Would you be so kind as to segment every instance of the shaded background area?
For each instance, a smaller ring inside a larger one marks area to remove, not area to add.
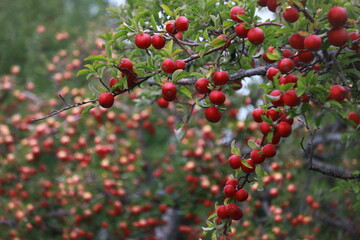
[[[0,13],[0,30],[1,34],[0,41],[0,74],[8,74],[12,65],[18,65],[22,68],[21,75],[33,78],[43,77],[44,65],[55,52],[62,48],[65,48],[80,38],[87,39],[89,30],[92,31],[105,22],[106,16],[105,8],[111,3],[118,4],[114,1],[102,0],[66,0],[62,1],[54,0],[45,1],[29,0],[25,1],[19,0],[4,0],[0,2],[1,15]],[[61,33],[67,33],[69,36],[61,36]]]

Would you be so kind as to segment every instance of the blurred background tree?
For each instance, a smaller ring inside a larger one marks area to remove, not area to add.
[[[25,1],[21,0],[4,0],[0,2],[1,15],[0,13],[0,30],[1,34],[0,41],[0,46],[1,50],[0,57],[0,74],[8,74],[12,65],[19,65],[22,70],[20,75],[35,78],[43,78],[44,70],[44,63],[57,51],[61,48],[65,48],[79,38],[86,38],[89,30],[96,34],[94,31],[94,25],[100,25],[104,23],[105,9],[109,4],[107,0],[66,0],[62,1],[54,0],[45,1],[29,0]],[[68,38],[64,35],[62,41],[56,40],[62,37],[57,34],[68,32]]]

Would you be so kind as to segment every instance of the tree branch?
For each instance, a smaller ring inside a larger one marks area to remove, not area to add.
[[[324,175],[329,176],[340,179],[346,180],[346,181],[354,179],[359,179],[360,181],[360,174],[352,174],[349,170],[334,166],[330,164],[324,163],[324,162],[313,159],[312,164],[308,165],[308,169],[313,171],[318,172]]]

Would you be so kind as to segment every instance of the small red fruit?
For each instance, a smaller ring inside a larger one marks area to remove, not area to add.
[[[241,158],[237,155],[232,155],[228,158],[228,162],[231,168],[233,169],[237,169],[241,167]]]
[[[115,78],[111,77],[113,78],[111,78],[109,84],[111,89],[117,82],[118,84],[119,80]],[[118,92],[122,90],[118,87],[115,89],[114,88],[114,92]]]
[[[260,130],[262,133],[262,134],[266,136],[266,135],[272,131],[272,125],[271,125],[266,122],[262,122],[261,124],[260,122]]]
[[[270,93],[270,96],[277,97],[279,96],[279,99],[277,100],[271,100],[271,103],[275,106],[283,106],[284,104],[283,98],[283,94],[282,94],[281,90],[276,89],[274,90]]]
[[[237,7],[233,7],[230,11],[230,15],[231,19],[237,22],[241,22],[243,21],[236,16],[239,15],[245,15],[245,12],[243,8],[236,6]]]
[[[298,52],[299,61],[300,61],[304,63],[307,63],[313,60],[315,56],[310,52],[308,51],[302,50]]]
[[[178,33],[178,31],[175,27],[175,20],[171,20],[165,23],[166,31],[166,32],[170,34],[174,34]]]
[[[247,164],[251,166],[252,167],[248,167],[243,164],[241,164],[241,168],[244,173],[251,173],[255,171],[255,163],[250,159],[244,160],[248,163]]]
[[[226,98],[225,94],[221,91],[217,90],[214,90],[210,92],[209,96],[210,102],[216,105],[221,105],[225,102]]]
[[[167,73],[173,73],[176,69],[176,65],[175,61],[172,61],[174,60],[167,58],[169,59],[165,59],[162,63],[162,70]]]
[[[222,237],[218,238],[218,240],[229,240],[231,239],[225,236],[220,236]]]
[[[204,94],[210,91],[209,87],[208,89],[209,81],[205,78],[201,78],[197,80],[195,84],[195,88],[198,93],[203,94]]]
[[[357,124],[357,125],[360,124],[360,118],[359,114],[358,114],[355,112],[350,112],[347,116],[346,118],[349,120],[350,120]]]
[[[348,34],[348,38],[351,39],[352,43],[352,46],[350,48],[351,50],[355,50],[359,48],[360,44],[359,39],[360,41],[360,34],[356,32],[352,32]],[[354,43],[354,41],[355,41],[358,40],[357,43]]]
[[[294,90],[288,90],[288,91],[284,93],[283,98],[284,104],[288,106],[295,106],[299,105],[300,101],[300,99],[297,95],[296,91]]]
[[[328,33],[328,39],[330,43],[331,44],[335,46],[340,47],[346,44],[347,44],[348,39],[348,35],[346,29],[344,28],[332,28]]]
[[[227,219],[229,218],[227,214],[226,207],[225,205],[220,205],[217,210],[217,214],[218,218],[223,219]]]
[[[330,24],[334,27],[340,27],[346,24],[348,17],[347,11],[345,8],[336,6],[336,7],[331,8],[328,13],[328,20]]]
[[[235,188],[238,184],[238,181],[235,179],[230,179],[226,181],[225,185],[233,185]]]
[[[177,88],[175,84],[172,82],[166,82],[166,83],[162,85],[162,94],[163,98],[167,101],[173,101],[176,97]]]
[[[215,84],[215,85],[222,86],[220,85],[225,85],[229,80],[229,76],[227,72],[223,71],[218,71],[216,72],[215,72],[212,78],[212,79]]]
[[[113,105],[114,101],[114,97],[111,93],[107,92],[103,92],[105,93],[101,93],[98,99],[98,101],[100,105],[101,106],[105,108],[109,108]]]
[[[229,217],[234,220],[240,220],[242,218],[243,214],[241,209],[236,204],[232,203],[231,203],[227,205],[226,206],[226,212]]]
[[[291,133],[292,129],[290,124],[286,122],[281,122],[277,125],[276,130],[276,132],[279,136],[284,137],[288,137]]]
[[[256,164],[260,164],[264,162],[265,158],[265,157],[261,151],[260,149],[253,149],[250,154],[250,157],[252,161]]]
[[[152,44],[155,49],[161,49],[165,46],[166,42],[164,38],[161,35],[157,34],[152,36],[151,41]]]
[[[296,49],[303,49],[304,47],[304,40],[305,38],[301,35],[297,33],[293,34],[289,37],[289,42],[290,46]]]
[[[280,71],[279,69],[274,67],[270,67],[267,71],[266,76],[270,81],[273,81],[275,75]]]
[[[283,49],[282,52],[283,54],[283,58],[289,58],[295,55],[293,53],[290,49]]]
[[[238,201],[242,202],[247,200],[249,195],[247,191],[245,189],[241,189],[237,191],[235,195],[235,199]]]
[[[208,121],[214,123],[218,122],[221,118],[221,113],[216,107],[212,106],[210,107],[205,109],[205,116]]]
[[[292,83],[293,83],[297,84],[298,78],[296,75],[290,74],[286,76],[285,79],[285,84]]]
[[[277,120],[279,116],[279,112],[277,110],[273,109],[269,109],[266,113],[267,118],[269,118],[274,121],[275,121]]]
[[[257,27],[253,28],[251,28],[248,32],[247,37],[249,41],[253,44],[257,45],[262,44],[265,38],[263,30]]]
[[[258,109],[254,109],[252,113],[252,118],[253,116],[254,121],[259,123],[263,121],[261,117],[263,114],[264,116],[264,110],[261,108],[256,108]]]
[[[167,108],[169,104],[168,100],[167,102],[163,97],[159,98],[157,100],[158,105],[162,108]]]
[[[320,50],[320,49],[322,45],[322,39],[317,35],[308,35],[304,40],[304,45],[307,50],[312,51],[316,51]]]
[[[335,85],[330,88],[330,94],[329,98],[337,101],[343,101],[346,97],[346,90],[343,86],[339,85]]]
[[[262,151],[264,156],[267,158],[268,158],[272,157],[276,155],[276,148],[274,144],[266,144],[266,145],[262,147]]]
[[[119,66],[121,72],[126,74],[130,72],[128,71],[132,71],[133,67],[133,65],[132,61],[126,58],[122,58],[120,61]]]
[[[238,37],[242,38],[246,38],[248,33],[249,29],[245,28],[245,26],[243,26],[247,23],[243,22],[241,23],[240,23],[235,26],[235,30]]]
[[[283,16],[284,18],[287,22],[292,23],[296,22],[299,18],[299,11],[295,8],[288,8],[284,10]]]
[[[270,11],[275,12],[276,12],[276,9],[279,4],[278,5],[277,0],[268,0],[267,2],[267,6]]]
[[[281,59],[278,63],[278,68],[280,71],[280,72],[284,74],[289,72],[290,71],[294,68],[294,61],[292,59],[288,58],[283,58],[285,59]]]
[[[268,6],[267,5],[267,0],[259,0],[258,2],[259,6],[264,7]]]
[[[175,28],[178,30],[183,32],[187,30],[189,25],[189,21],[186,17],[182,16],[180,16],[175,22]]]
[[[149,47],[150,47],[151,43],[151,37],[150,35],[145,33],[140,33],[142,34],[137,34],[135,38],[135,44],[138,48],[145,49]]]
[[[181,60],[177,60],[175,61],[176,69],[176,70],[180,69],[184,70],[186,65],[185,61]]]
[[[231,198],[235,196],[236,191],[234,186],[232,185],[226,185],[224,188],[224,193],[227,198]]]

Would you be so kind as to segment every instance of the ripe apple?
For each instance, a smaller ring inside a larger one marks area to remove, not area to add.
[[[162,62],[162,66],[161,66],[163,71],[167,73],[173,73],[176,69],[176,65],[175,61],[169,58],[167,59],[166,59]]]
[[[229,76],[227,72],[223,71],[219,71],[215,72],[212,78],[212,79],[215,84],[215,85],[219,86],[224,85],[229,82]]]
[[[335,6],[328,11],[328,20],[330,24],[334,27],[340,27],[346,24],[348,17],[347,11],[345,8],[337,6]]]
[[[221,113],[216,107],[212,106],[210,107],[205,109],[205,115],[206,119],[210,122],[215,123],[219,121],[220,121],[221,117]]]
[[[322,45],[322,39],[317,35],[308,35],[304,40],[304,45],[307,50],[312,51],[316,51],[320,50],[320,49]]]
[[[228,163],[232,169],[237,169],[241,167],[241,158],[237,155],[231,155],[228,159]],[[236,181],[236,185],[238,184]]]
[[[235,31],[238,37],[241,38],[246,38],[248,33],[249,29],[245,28],[244,24],[245,25],[246,23],[244,22],[242,22],[238,24],[235,27]]]
[[[113,105],[114,101],[114,97],[111,93],[107,92],[103,92],[105,93],[101,93],[98,99],[98,101],[100,105],[101,106],[105,108],[109,108]]]
[[[301,35],[299,33],[296,33],[292,34],[289,38],[289,42],[290,46],[296,49],[303,49],[304,47],[304,40],[305,38]]]
[[[262,44],[265,38],[264,33],[262,29],[258,27],[254,27],[256,28],[251,28],[248,32],[247,37],[249,41],[253,44],[258,45]]]
[[[236,16],[239,15],[245,15],[245,12],[243,8],[236,6],[237,7],[233,7],[230,11],[230,15],[231,19],[237,22],[241,22],[243,21]]]
[[[165,46],[166,42],[166,41],[161,35],[157,34],[156,34],[151,37],[151,43],[155,49],[161,49]]]
[[[332,28],[328,33],[328,39],[330,43],[331,44],[335,46],[340,47],[346,44],[347,44],[348,39],[348,35],[346,29],[344,28]]]
[[[150,47],[151,43],[151,36],[149,34],[143,33],[139,33],[141,34],[137,34],[135,38],[135,44],[138,48],[145,49],[149,47]]]
[[[216,105],[222,105],[225,101],[226,97],[224,93],[222,91],[216,90],[214,90],[210,92],[209,97],[210,102]]]
[[[175,22],[175,28],[179,31],[183,32],[187,30],[189,25],[189,21],[186,17],[182,16],[180,16]]]
[[[198,93],[203,94],[204,94],[210,91],[209,87],[208,89],[209,81],[205,78],[202,78],[198,79],[195,83],[195,88]]]
[[[329,99],[332,99],[338,101],[343,101],[346,97],[346,90],[343,86],[339,85],[335,85],[330,88],[330,94]]]
[[[285,9],[284,13],[283,14],[284,19],[288,22],[291,23],[293,23],[297,21],[299,17],[299,11],[295,8],[292,7],[290,8]]]

